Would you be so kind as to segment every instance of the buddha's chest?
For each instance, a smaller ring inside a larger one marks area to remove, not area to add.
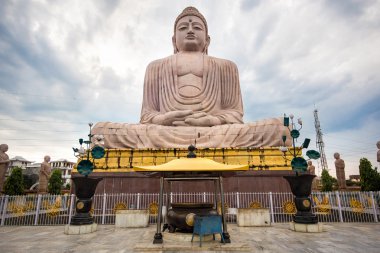
[[[203,56],[198,54],[194,54],[194,55],[189,54],[187,55],[178,55],[177,58],[177,75],[179,76],[183,76],[188,74],[192,74],[196,76],[201,77],[203,76]]]
[[[192,97],[197,96],[201,93],[202,89],[203,65],[203,55],[194,54],[194,55],[189,54],[187,55],[178,55],[177,60],[177,69],[178,91],[181,96],[186,97]]]

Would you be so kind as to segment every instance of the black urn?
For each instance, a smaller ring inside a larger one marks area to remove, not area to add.
[[[297,211],[292,220],[296,223],[309,224],[314,224],[318,223],[318,219],[316,215],[311,212],[311,202],[310,197],[312,186],[313,179],[317,176],[314,175],[306,174],[297,175],[291,176],[283,176],[288,182],[291,188],[291,190],[294,196],[294,200]]]
[[[92,205],[92,199],[95,193],[96,188],[98,184],[102,179],[102,178],[77,177],[76,177],[72,178],[75,188],[75,194],[77,198],[75,207],[76,213],[74,217],[72,217],[70,224],[73,225],[86,225],[93,224],[94,221],[92,215],[91,217],[90,212]]]

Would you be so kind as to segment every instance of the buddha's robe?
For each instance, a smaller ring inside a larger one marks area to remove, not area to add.
[[[152,118],[157,115],[172,111],[183,110],[192,110],[195,112],[205,112],[219,118],[223,124],[242,123],[243,109],[238,72],[236,65],[230,61],[216,58],[204,55],[203,66],[203,82],[201,90],[198,94],[183,94],[178,87],[176,55],[174,55],[163,59],[152,62],[147,68],[144,86],[144,93],[140,124],[148,124],[152,123]]]
[[[276,118],[245,124],[242,119],[243,115],[243,108],[237,66],[230,61],[216,58],[205,55],[203,62],[203,70],[202,87],[198,93],[182,94],[178,86],[176,55],[152,62],[147,68],[144,84],[144,93],[140,124],[133,124],[102,122],[96,124],[93,129],[92,134],[102,136],[105,148],[186,148],[196,140],[197,147],[206,148],[251,147],[278,146],[283,145],[281,137],[283,130],[282,119]],[[166,126],[152,124],[152,120],[156,115],[179,110],[192,110],[196,112],[204,112],[219,118],[222,124],[210,127],[190,126]]]

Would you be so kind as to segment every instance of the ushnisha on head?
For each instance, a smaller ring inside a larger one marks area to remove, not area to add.
[[[207,50],[210,42],[210,38],[208,34],[208,28],[206,20],[202,14],[194,7],[188,7],[183,10],[181,14],[176,18],[174,26],[174,34],[172,38],[173,45],[175,54],[179,52],[201,52],[207,54]]]
[[[0,147],[0,151],[3,152],[7,152],[8,150],[8,145],[6,144],[1,144]]]
[[[50,156],[46,155],[44,158],[45,163],[46,162],[50,162],[51,159]]]

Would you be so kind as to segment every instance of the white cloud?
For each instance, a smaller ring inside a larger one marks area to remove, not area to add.
[[[0,108],[0,114],[3,124],[0,128],[1,142],[6,142],[10,145],[9,156],[21,155],[30,160],[40,161],[47,152],[55,159],[64,158],[74,159],[70,147],[77,145],[77,139],[87,135],[87,122],[110,121],[135,123],[139,121],[145,68],[150,61],[167,56],[173,52],[171,41],[174,20],[183,8],[189,5],[197,7],[207,18],[211,38],[210,55],[232,60],[238,64],[245,109],[245,121],[251,121],[292,112],[304,119],[305,129],[301,136],[315,138],[313,115],[314,105],[319,108],[322,127],[326,136],[326,150],[329,163],[333,162],[332,153],[338,151],[347,161],[351,174],[357,174],[357,161],[361,156],[374,157],[376,152],[375,144],[380,138],[378,130],[380,110],[378,100],[380,93],[379,80],[380,52],[378,48],[380,41],[380,1],[372,1],[232,1],[151,1],[26,1],[5,2],[0,11],[0,94],[2,102],[8,106]],[[71,122],[64,126],[53,121]],[[21,120],[39,120],[48,122],[16,121]],[[362,146],[358,140],[365,140]]]

